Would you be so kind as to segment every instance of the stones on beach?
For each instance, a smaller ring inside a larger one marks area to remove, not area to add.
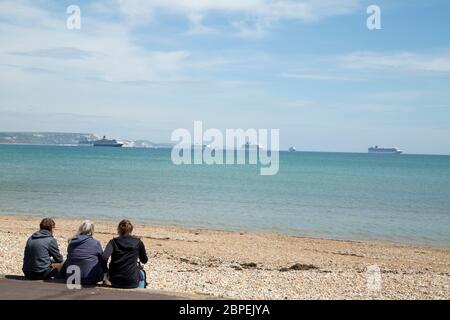
[[[194,236],[196,230],[146,226],[137,230],[137,234],[153,236],[144,239],[151,261],[144,266],[151,290],[162,290],[222,298],[245,299],[443,299],[449,300],[449,277],[450,249],[435,249],[377,244],[321,240],[274,235],[262,235],[249,232],[245,234],[202,230],[200,235]],[[10,220],[0,217],[0,274],[13,275],[22,275],[21,269],[25,242],[39,224],[39,220],[33,218],[26,221],[16,217]],[[58,219],[56,236],[63,255],[67,252],[67,240],[78,226],[78,221]],[[367,291],[366,267],[372,264],[380,265],[382,273],[382,291]],[[117,225],[107,222],[97,222],[95,236],[104,245],[115,235],[111,232]],[[356,257],[351,254],[357,254],[365,257]]]
[[[284,267],[279,269],[280,272],[296,271],[315,270],[319,269],[319,268],[311,264],[303,264],[297,263],[289,267]]]
[[[233,263],[231,266],[232,269],[239,271],[241,271],[245,269],[253,270],[258,269],[258,267],[257,263],[251,262],[247,263]]]
[[[334,254],[346,256],[356,257],[360,258],[364,258],[366,256],[362,255],[353,253],[345,252],[331,252]]]
[[[257,264],[253,262],[249,262],[251,263],[242,263],[240,264],[242,268],[247,269],[255,269],[257,268]]]
[[[179,260],[184,263],[185,263],[193,265],[197,265],[200,264],[196,262],[188,259],[186,258],[180,258]]]

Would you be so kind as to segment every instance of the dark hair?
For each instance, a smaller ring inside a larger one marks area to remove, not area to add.
[[[118,226],[118,232],[120,236],[127,235],[131,234],[133,230],[133,226],[131,222],[129,220],[125,219],[121,221],[120,222]]]
[[[40,223],[40,229],[51,231],[55,228],[55,223],[53,219],[49,218],[44,218]]]

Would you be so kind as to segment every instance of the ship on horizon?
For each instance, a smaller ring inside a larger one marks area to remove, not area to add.
[[[377,146],[373,146],[375,147],[371,147],[368,149],[368,153],[385,154],[402,154],[403,152],[403,151],[395,147],[384,148]]]
[[[258,144],[253,144],[248,141],[241,147],[241,148],[245,150],[249,150],[252,151],[256,150],[257,151],[261,149],[265,149],[264,148],[262,145]]]
[[[123,143],[116,142],[118,141],[114,139],[106,139],[106,136],[102,136],[104,137],[100,140],[97,140],[93,142],[93,146],[96,147],[122,147],[123,145]]]

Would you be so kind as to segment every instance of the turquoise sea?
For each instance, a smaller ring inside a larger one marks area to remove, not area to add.
[[[274,176],[261,176],[256,165],[189,165],[175,166],[171,161],[169,149],[144,149],[0,145],[0,214],[9,214],[118,220],[124,217],[143,222],[232,230],[257,230],[336,239],[388,241],[444,247],[450,247],[450,156],[412,155],[388,155],[340,153],[281,152],[279,173]]]

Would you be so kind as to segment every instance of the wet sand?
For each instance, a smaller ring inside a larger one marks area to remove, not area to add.
[[[140,236],[146,245],[150,260],[146,267],[149,289],[219,297],[249,299],[450,299],[450,248],[433,248],[384,243],[327,240],[267,233],[218,231],[167,226],[136,224],[134,234]],[[40,218],[17,216],[0,216],[0,274],[20,275],[24,246],[27,238],[38,228]],[[68,240],[76,230],[81,220],[55,218],[56,224],[55,236],[65,257]],[[96,221],[96,237],[104,246],[115,234],[116,222]],[[380,270],[379,275],[371,270]]]

